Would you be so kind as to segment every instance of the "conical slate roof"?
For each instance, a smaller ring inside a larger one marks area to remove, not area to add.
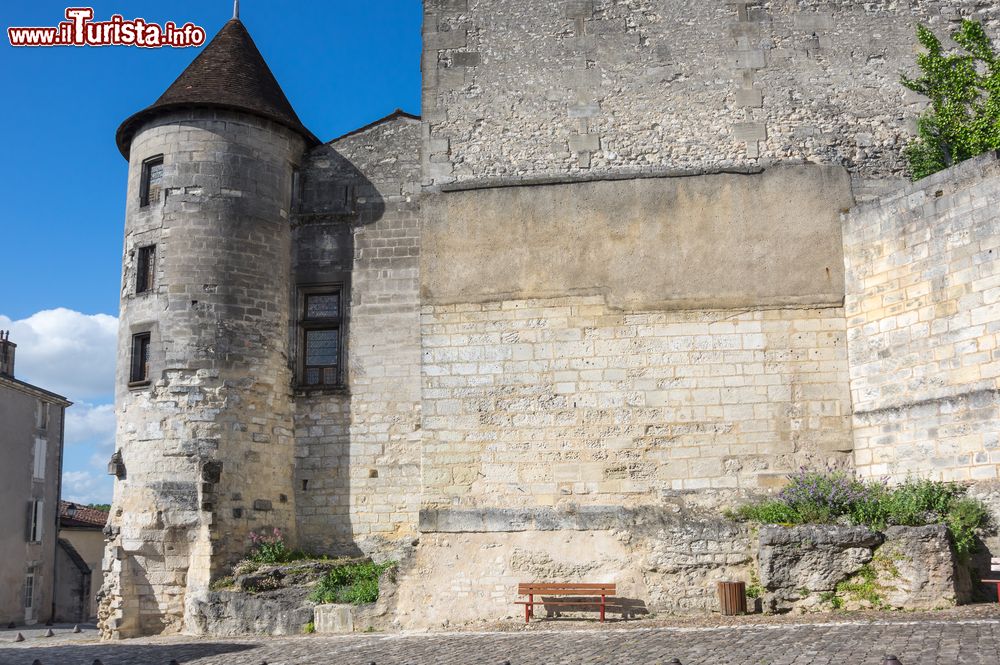
[[[251,113],[274,121],[299,133],[312,145],[319,144],[318,139],[302,124],[242,22],[237,18],[230,19],[212,40],[155,103],[125,120],[117,131],[116,140],[120,151],[128,160],[132,138],[143,122],[160,112],[180,108],[205,107],[229,109]]]

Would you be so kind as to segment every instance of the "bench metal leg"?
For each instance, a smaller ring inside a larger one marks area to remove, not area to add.
[[[605,597],[603,594],[602,597],[600,611],[600,622],[604,623],[605,619]]]

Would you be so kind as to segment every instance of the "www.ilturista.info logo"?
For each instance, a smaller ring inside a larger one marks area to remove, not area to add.
[[[109,21],[93,22],[94,10],[89,7],[70,7],[65,10],[66,20],[53,27],[11,27],[7,29],[10,44],[15,47],[42,46],[136,46],[145,48],[202,46],[207,36],[204,29],[189,22],[179,27],[173,22],[167,22],[162,26],[139,18],[128,20],[117,14],[111,16]]]

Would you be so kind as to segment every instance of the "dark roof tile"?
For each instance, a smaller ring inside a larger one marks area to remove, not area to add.
[[[132,139],[142,123],[160,112],[180,108],[206,107],[231,109],[251,113],[281,124],[301,134],[310,146],[318,144],[318,139],[302,124],[245,27],[239,20],[234,18],[229,21],[155,103],[125,120],[117,131],[116,140],[121,153],[128,159]]]

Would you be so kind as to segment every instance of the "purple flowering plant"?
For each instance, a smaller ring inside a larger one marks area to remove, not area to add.
[[[832,468],[819,471],[802,468],[788,477],[789,482],[776,497],[741,506],[727,515],[733,519],[768,524],[794,525],[799,524],[841,524],[862,525],[877,530],[883,530],[889,525],[918,526],[930,524],[944,524],[948,526],[956,550],[963,555],[975,550],[976,531],[988,523],[988,512],[978,500],[965,496],[965,487],[955,483],[910,478],[891,487],[888,479],[857,480],[847,470]]]
[[[253,532],[249,533],[250,549],[247,559],[259,563],[280,563],[289,560],[292,553],[287,546],[281,529],[275,528],[269,533],[263,533]]]

